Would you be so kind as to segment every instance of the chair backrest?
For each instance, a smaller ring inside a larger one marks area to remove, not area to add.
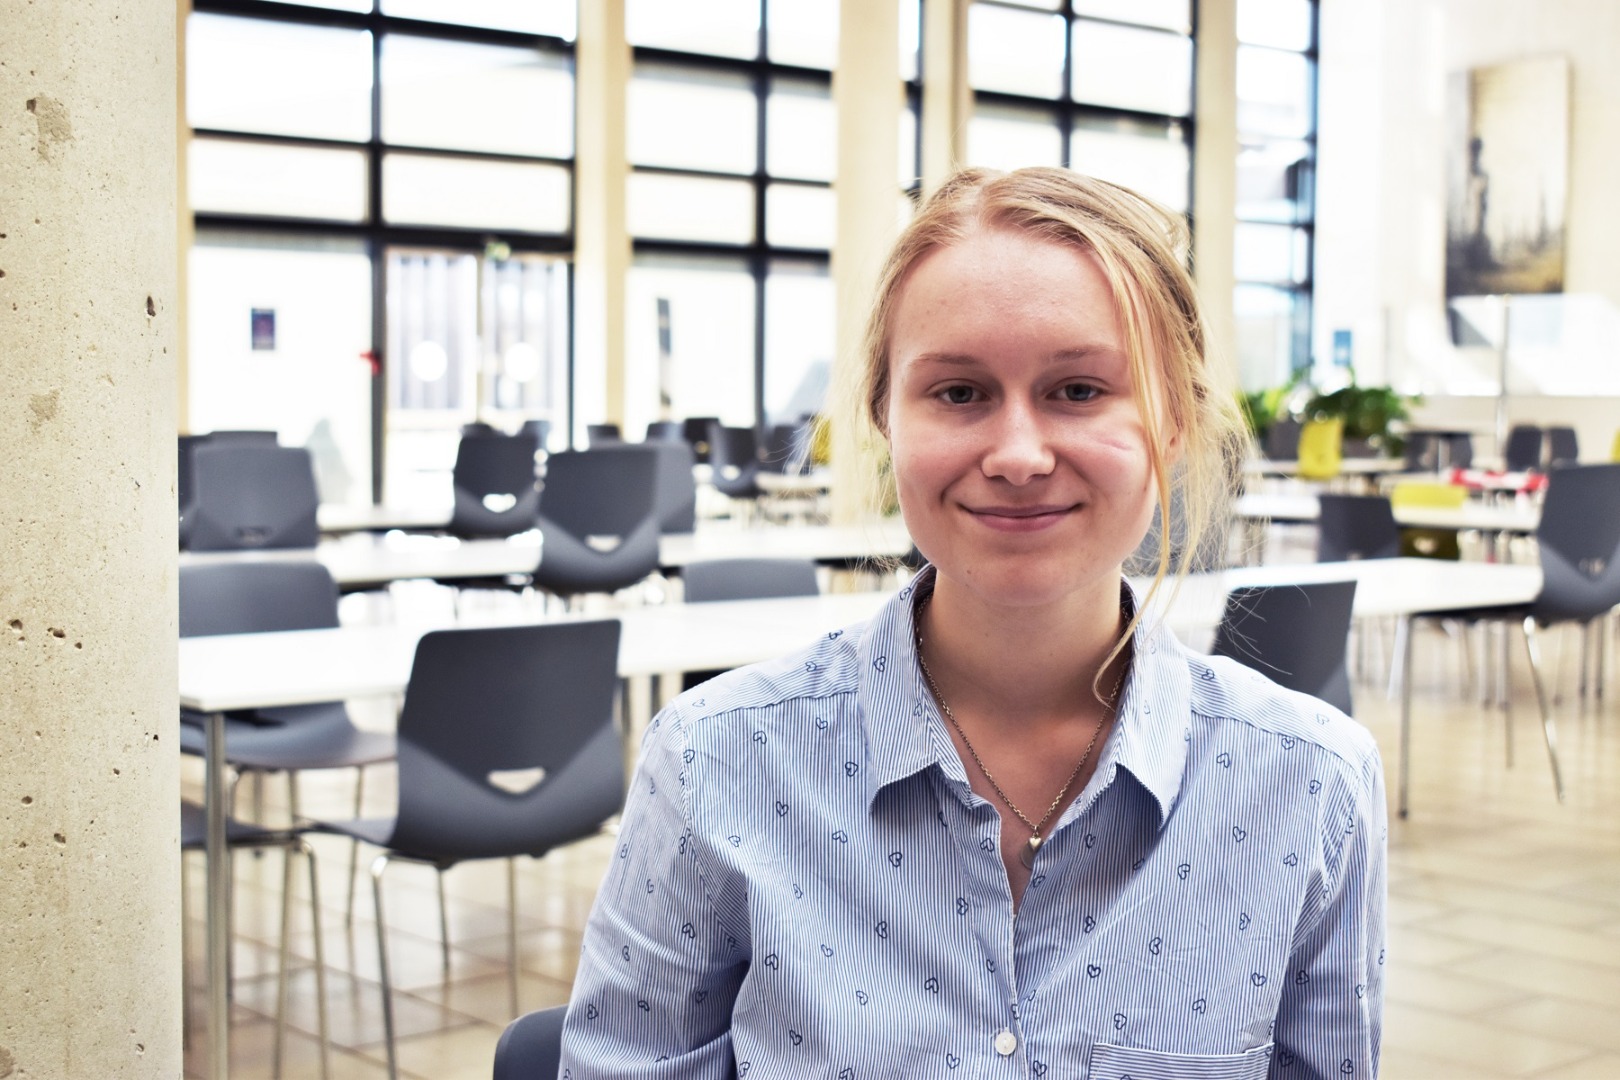
[[[620,625],[615,619],[429,632],[418,644],[398,726],[399,755],[398,812],[390,847],[432,861],[542,854],[556,846],[594,834],[624,804],[625,752],[613,717]]]
[[[675,440],[649,438],[644,446],[656,456],[655,498],[661,533],[691,533],[695,530],[696,507],[696,484],[693,471],[695,459],[692,449],[677,428]]]
[[[693,562],[684,567],[682,573],[687,603],[818,595],[819,591],[817,568],[813,561],[797,559],[737,558]]]
[[[551,428],[551,423],[548,419],[533,418],[523,421],[518,433],[532,437],[535,441],[538,449],[544,450],[547,445]]]
[[[622,433],[619,425],[611,423],[587,424],[587,446],[593,448],[623,442]]]
[[[1446,464],[1451,467],[1466,468],[1472,466],[1474,449],[1472,436],[1467,433],[1458,432],[1449,434],[1446,438],[1447,446],[1447,457]]]
[[[757,438],[754,429],[743,427],[727,427],[716,421],[710,425],[710,464],[712,468],[711,481],[718,491],[735,498],[750,498],[761,494],[755,479],[760,468]]]
[[[1298,458],[1302,427],[1300,420],[1290,416],[1284,416],[1275,420],[1267,431],[1264,443],[1264,453],[1267,458],[1274,460],[1294,460]]]
[[[192,448],[192,502],[187,511],[187,547],[193,550],[314,547],[319,535],[316,513],[319,502],[311,457],[307,449],[212,438]]]
[[[683,422],[670,420],[651,421],[647,427],[645,438],[646,442],[667,441],[685,441],[686,437]]]
[[[1433,471],[1438,467],[1439,437],[1430,432],[1411,432],[1406,437],[1406,444],[1404,452],[1404,469],[1409,472],[1422,472]]]
[[[1548,466],[1577,464],[1579,460],[1579,447],[1577,433],[1573,427],[1565,426],[1554,426],[1546,429],[1547,455]]]
[[[567,1005],[560,1005],[526,1014],[508,1023],[498,1041],[494,1059],[493,1080],[533,1080],[556,1077],[560,1068],[561,1040]]]
[[[1308,479],[1332,479],[1340,474],[1342,459],[1342,440],[1343,418],[1333,418],[1307,421],[1302,427],[1298,451],[1298,476]]]
[[[1310,694],[1349,714],[1352,706],[1346,656],[1355,586],[1354,580],[1238,589],[1229,594],[1211,653],[1231,657],[1257,670],[1284,687]]]
[[[1323,562],[1370,558],[1387,558],[1400,556],[1400,529],[1394,517],[1389,498],[1383,496],[1333,494],[1325,493],[1318,496],[1319,507],[1317,560]]]
[[[1550,471],[1536,536],[1543,575],[1542,591],[1533,605],[1532,614],[1543,623],[1568,619],[1584,620],[1606,613],[1620,602],[1620,463],[1559,467]]]
[[[449,531],[459,536],[509,537],[534,527],[539,500],[535,474],[535,457],[539,445],[533,435],[464,434],[460,441],[452,473],[454,504]]]
[[[760,449],[761,467],[767,470],[792,475],[800,474],[808,457],[808,431],[806,425],[778,424],[768,429],[764,443]]]
[[[685,439],[693,447],[696,460],[700,463],[709,463],[709,439],[710,425],[720,422],[717,417],[705,416],[689,417],[681,422]]]
[[[625,536],[657,512],[656,485],[659,459],[656,448],[640,444],[621,444],[580,451],[559,452],[548,457],[539,503],[540,515],[576,537],[601,536]]]
[[[329,628],[338,627],[338,591],[330,574],[322,564],[311,562],[244,562],[181,566],[178,577],[179,637]]]
[[[1503,450],[1503,463],[1506,470],[1516,472],[1538,469],[1542,467],[1542,453],[1544,434],[1541,428],[1535,425],[1519,424],[1510,428]]]

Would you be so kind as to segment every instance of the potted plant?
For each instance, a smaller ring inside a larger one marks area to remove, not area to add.
[[[1403,396],[1387,386],[1362,386],[1352,383],[1336,390],[1313,395],[1306,404],[1304,414],[1307,420],[1340,418],[1343,422],[1344,456],[1398,456],[1404,451],[1404,438],[1391,430],[1391,423],[1409,418],[1409,405],[1416,399]]]

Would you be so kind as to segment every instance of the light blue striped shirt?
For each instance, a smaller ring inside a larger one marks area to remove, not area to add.
[[[1384,953],[1386,813],[1379,753],[1367,730],[1333,709],[1229,661],[1189,653],[1163,628],[1138,629],[1131,674],[1094,776],[1048,835],[1016,915],[998,848],[998,809],[976,795],[917,667],[909,586],[867,625],[833,633],[796,655],[731,673],[686,693],[652,722],[627,805],[619,844],[590,916],[564,1035],[563,1078],[721,1078],[1029,1077],[1165,1080],[1376,1076]]]

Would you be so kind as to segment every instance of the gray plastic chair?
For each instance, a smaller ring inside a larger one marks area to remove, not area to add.
[[[1347,647],[1356,582],[1347,581],[1236,589],[1228,595],[1211,653],[1238,660],[1287,688],[1307,693],[1349,714],[1353,709],[1347,661]]]
[[[270,830],[226,818],[226,840],[228,855],[238,850],[284,849],[285,857],[281,901],[281,914],[275,1033],[272,1054],[272,1076],[282,1075],[289,978],[294,855],[304,858],[308,875],[321,1077],[330,1076],[330,1047],[324,954],[316,860],[312,849],[298,831]],[[203,806],[182,799],[180,841],[182,854],[197,853],[206,850],[206,820]],[[182,962],[183,1002],[190,1001],[189,964]],[[190,924],[185,914],[186,888],[181,883],[182,927]]]
[[[556,1077],[560,1067],[561,1041],[567,1006],[560,1005],[526,1014],[510,1022],[503,1031],[495,1051],[493,1080],[532,1080]]]
[[[715,488],[732,499],[755,503],[765,493],[756,480],[761,467],[758,453],[758,442],[754,429],[726,427],[717,421],[710,425],[709,438],[709,461],[712,469],[711,482]]]
[[[184,508],[186,545],[192,551],[314,547],[319,537],[316,513],[319,501],[311,458],[307,449],[212,437],[191,448],[191,504]]]
[[[1542,468],[1544,433],[1540,426],[1520,424],[1510,428],[1503,450],[1503,459],[1505,470],[1515,472],[1537,470]]]
[[[658,461],[656,449],[638,443],[554,454],[549,457],[539,505],[538,523],[542,534],[541,559],[531,578],[533,586],[564,598],[594,592],[614,592],[642,581],[658,567],[660,526],[656,490]],[[617,538],[617,544],[604,551],[592,538]]]
[[[691,533],[695,530],[696,512],[696,484],[693,471],[695,463],[693,450],[681,434],[677,424],[674,439],[650,440],[644,446],[656,456],[655,496],[661,533]]]
[[[613,423],[587,424],[587,445],[591,448],[596,448],[616,444],[623,441],[622,432],[619,425]]]
[[[1538,630],[1558,623],[1577,622],[1585,630],[1620,604],[1620,464],[1560,467],[1550,471],[1536,538],[1544,584],[1533,602],[1416,616],[1473,622],[1517,623],[1522,629],[1557,798],[1561,803],[1565,796],[1555,730],[1544,680]]]
[[[1579,447],[1577,433],[1573,427],[1565,426],[1557,426],[1546,429],[1547,459],[1549,467],[1553,466],[1578,464],[1579,459]]]
[[[1263,447],[1264,456],[1270,460],[1285,461],[1298,459],[1302,423],[1296,418],[1289,416],[1282,416],[1275,419],[1267,432]]]
[[[720,422],[717,417],[701,416],[699,417],[689,417],[682,421],[682,428],[685,439],[693,448],[696,461],[703,464],[709,463],[710,440],[710,426]]]
[[[539,502],[534,463],[539,444],[533,435],[486,434],[461,436],[452,473],[454,507],[447,531],[461,537],[506,537],[533,529]]]
[[[541,856],[554,848],[595,834],[623,805],[625,789],[624,746],[613,719],[620,623],[609,620],[430,632],[418,644],[399,723],[399,802],[395,817],[322,823],[323,830],[364,840],[384,849],[371,866],[383,997],[383,1014],[390,1076],[398,1076],[382,877],[389,862],[401,859],[430,865],[440,872],[465,860],[508,858],[509,995],[512,1014],[518,1013],[515,856]]]
[[[685,600],[690,603],[818,595],[820,590],[816,564],[809,560],[793,559],[738,558],[699,561],[687,564],[682,571]],[[721,669],[686,672],[683,676],[683,689],[689,689],[722,673]]]
[[[647,427],[645,435],[645,442],[674,441],[685,441],[684,423],[680,421],[664,420],[650,422]]]
[[[1401,553],[1401,533],[1387,496],[1351,495],[1325,493],[1318,496],[1319,506],[1317,561],[1324,562],[1358,559],[1399,557]]]

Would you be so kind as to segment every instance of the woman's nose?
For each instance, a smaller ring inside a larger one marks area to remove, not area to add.
[[[1035,411],[1026,405],[1009,404],[1004,407],[999,422],[985,432],[991,441],[984,451],[981,468],[987,476],[1005,480],[1015,485],[1023,485],[1036,478],[1050,473],[1056,461],[1045,426]]]

